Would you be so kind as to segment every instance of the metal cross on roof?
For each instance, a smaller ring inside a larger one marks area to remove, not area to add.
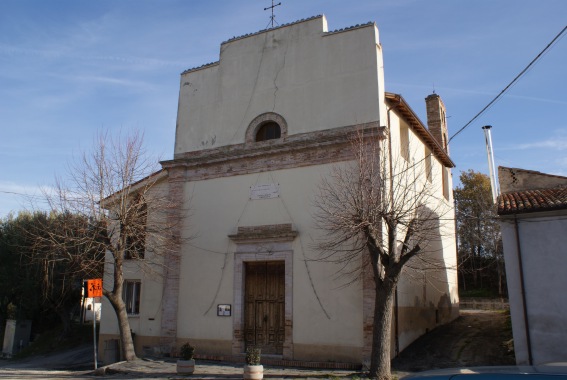
[[[277,3],[279,4],[274,4],[274,0],[272,0],[272,4],[271,7],[267,7],[263,9],[266,10],[272,9],[271,10],[270,22],[268,25],[271,23],[271,26],[273,29],[275,20],[274,9],[275,7],[281,5],[281,2]]]

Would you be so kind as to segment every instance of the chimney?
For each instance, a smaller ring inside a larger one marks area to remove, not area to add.
[[[443,148],[447,154],[449,154],[448,137],[448,133],[446,121],[446,112],[444,104],[439,95],[434,93],[426,97],[427,124],[430,132],[437,141]]]

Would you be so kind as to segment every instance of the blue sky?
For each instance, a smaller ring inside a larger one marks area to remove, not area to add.
[[[27,206],[27,198],[20,194],[39,195],[38,187],[53,184],[55,175],[63,175],[70,160],[81,151],[90,147],[97,131],[103,129],[114,131],[138,129],[144,132],[148,152],[163,159],[172,158],[180,74],[183,70],[218,60],[220,43],[232,37],[258,31],[268,26],[270,14],[262,9],[272,4],[269,0],[211,1],[175,0],[0,0],[0,217]],[[331,30],[372,21],[377,22],[384,53],[386,90],[403,95],[421,119],[425,121],[424,98],[435,90],[446,103],[450,136],[462,127],[513,79],[567,24],[567,1],[563,0],[342,0],[280,0],[284,3],[276,9],[276,21],[282,24],[325,13]],[[451,155],[457,166],[453,177],[468,169],[488,172],[482,125],[492,125],[496,164],[535,170],[567,176],[567,38],[563,37],[500,101],[451,142]]]

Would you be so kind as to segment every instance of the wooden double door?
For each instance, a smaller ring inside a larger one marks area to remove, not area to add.
[[[245,339],[246,347],[255,346],[262,348],[262,354],[272,354],[281,355],[283,352],[285,312],[285,266],[283,261],[269,261],[265,262],[250,262],[245,264]]]

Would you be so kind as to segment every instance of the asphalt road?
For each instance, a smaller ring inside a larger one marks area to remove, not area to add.
[[[511,333],[504,313],[489,311],[461,311],[461,316],[452,323],[438,327],[419,339],[403,351],[393,362],[392,368],[399,378],[411,372],[441,368],[450,368],[468,366],[504,365],[514,364],[514,357],[505,343],[511,339]],[[185,378],[175,375],[175,364],[171,362],[145,360],[132,363],[117,363],[103,376],[95,376],[93,372],[94,366],[92,345],[84,345],[72,350],[20,360],[0,360],[0,379],[99,379],[103,378],[116,379],[137,379],[142,378],[165,379]],[[265,368],[265,378],[273,379],[284,378],[344,378],[361,377],[362,374],[348,371],[314,370],[287,368]],[[241,365],[236,364],[197,361],[197,371],[190,379],[233,379],[242,377]]]

